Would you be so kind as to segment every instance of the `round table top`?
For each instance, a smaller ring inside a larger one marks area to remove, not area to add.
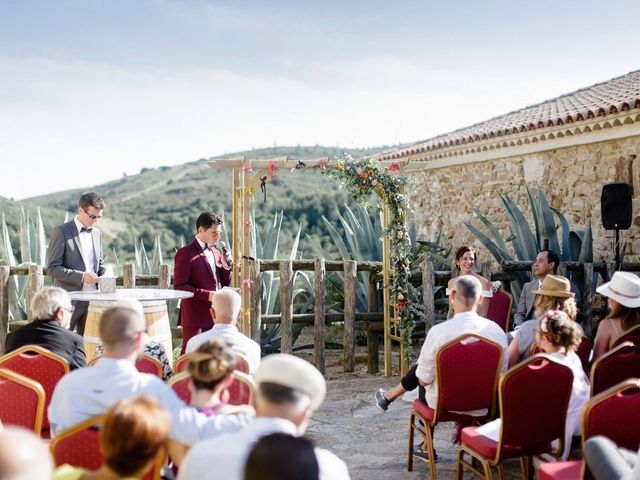
[[[77,301],[116,301],[127,298],[131,298],[140,301],[173,300],[184,299],[192,297],[194,293],[180,290],[152,288],[137,288],[133,289],[116,289],[114,293],[102,293],[98,290],[80,291],[76,291],[68,292],[72,300]]]

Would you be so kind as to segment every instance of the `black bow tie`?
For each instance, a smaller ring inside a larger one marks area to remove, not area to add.
[[[91,233],[93,228],[82,227],[81,229],[81,233],[85,232],[90,233]]]

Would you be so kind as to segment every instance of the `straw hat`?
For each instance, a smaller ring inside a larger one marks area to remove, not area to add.
[[[325,380],[321,373],[310,363],[300,358],[291,355],[283,354],[272,354],[263,358],[259,367],[254,377],[257,385],[264,383],[272,383],[280,385],[305,394],[310,398],[312,409],[315,410],[322,404],[326,394],[326,385]]]
[[[552,275],[546,275],[542,282],[539,290],[534,290],[532,293],[536,295],[542,295],[567,298],[572,297],[576,294],[570,291],[570,283],[568,279],[562,276]]]
[[[632,273],[624,272],[615,272],[612,277],[610,282],[604,284],[596,289],[597,292],[607,297],[611,298],[617,302],[629,308],[635,308],[640,307],[640,278]]]

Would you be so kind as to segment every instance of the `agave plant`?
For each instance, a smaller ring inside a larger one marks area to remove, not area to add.
[[[475,216],[482,224],[488,233],[468,222],[463,222],[467,227],[480,241],[499,263],[516,260],[532,262],[547,241],[549,248],[557,253],[563,261],[593,262],[592,233],[590,219],[585,230],[572,230],[565,216],[558,210],[550,206],[548,201],[539,186],[533,190],[527,186],[527,191],[534,229],[532,229],[523,211],[506,195],[500,195],[509,223],[510,236],[505,239],[494,224],[478,210],[474,209]],[[517,284],[512,284],[513,293],[519,297],[522,285],[530,279],[529,273],[516,272]],[[582,284],[579,272],[573,272],[574,287],[580,299],[582,293],[578,286]],[[510,252],[507,243],[511,243],[514,256]]]

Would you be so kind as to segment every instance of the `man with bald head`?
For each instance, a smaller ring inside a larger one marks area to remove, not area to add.
[[[212,298],[212,304],[211,313],[214,323],[212,329],[192,337],[188,342],[186,348],[186,353],[190,353],[196,350],[200,345],[209,340],[216,338],[221,338],[227,342],[235,352],[243,355],[249,360],[249,373],[254,374],[260,363],[261,354],[260,345],[237,330],[237,322],[241,314],[242,300],[240,295],[236,290],[226,287],[218,291]]]
[[[50,480],[53,473],[53,462],[47,445],[30,431],[19,427],[8,426],[0,432],[0,480]]]
[[[76,370],[64,376],[57,385],[54,391],[48,412],[53,436],[70,427],[93,416],[103,414],[111,405],[124,398],[142,395],[148,395],[156,399],[171,415],[173,420],[171,438],[183,444],[191,445],[200,440],[224,431],[234,431],[247,422],[249,418],[242,415],[235,415],[207,417],[188,406],[177,397],[174,391],[157,376],[138,372],[135,366],[136,359],[142,354],[147,337],[146,322],[143,316],[133,308],[114,306],[104,311],[100,323],[99,334],[104,346],[104,355],[91,367]]]

